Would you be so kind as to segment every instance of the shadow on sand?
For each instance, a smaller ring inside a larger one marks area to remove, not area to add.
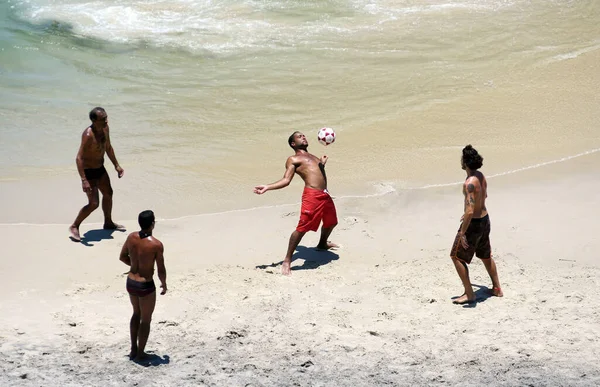
[[[112,235],[115,231],[120,232],[125,232],[125,229],[93,229],[95,230],[90,230],[85,233],[82,237],[80,243],[84,245],[89,247],[94,246],[94,242],[99,242],[103,240],[114,239]]]
[[[474,303],[468,304],[463,304],[462,307],[465,308],[475,308],[478,303],[483,303],[488,299],[494,296],[492,290],[486,286],[475,284],[471,286],[479,288],[474,292],[476,299]],[[450,299],[454,300],[462,296],[455,296]]]
[[[319,250],[314,247],[310,248],[303,246],[299,246],[296,248],[296,252],[292,257],[292,264],[297,259],[303,259],[304,261],[301,266],[292,266],[291,271],[300,270],[311,270],[339,259],[339,255],[331,250]],[[283,261],[282,261],[268,265],[259,265],[255,267],[258,269],[274,268],[281,265]]]
[[[147,356],[142,360],[132,360],[133,362],[137,364],[145,367],[165,365],[170,363],[170,357],[167,355],[165,355],[161,358],[159,355],[147,353]]]

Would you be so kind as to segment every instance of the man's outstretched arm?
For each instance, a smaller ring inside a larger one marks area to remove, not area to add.
[[[274,183],[266,185],[259,185],[254,188],[254,193],[261,195],[269,190],[274,190],[283,188],[289,185],[294,176],[296,167],[290,157],[286,162],[286,170],[282,179]]]

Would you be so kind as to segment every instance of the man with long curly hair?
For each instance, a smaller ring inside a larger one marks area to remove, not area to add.
[[[481,259],[492,281],[492,295],[502,298],[503,294],[501,289],[496,266],[491,253],[490,234],[491,226],[485,203],[487,196],[487,182],[485,176],[478,169],[482,167],[483,158],[471,145],[467,145],[462,151],[461,166],[466,171],[467,177],[463,185],[463,194],[465,198],[462,222],[457,234],[450,254],[456,269],[464,287],[464,293],[452,302],[456,304],[470,304],[475,302],[476,298],[469,277],[468,264],[470,264],[474,255]]]

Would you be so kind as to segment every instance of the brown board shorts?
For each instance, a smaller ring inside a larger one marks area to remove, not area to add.
[[[491,246],[489,237],[491,229],[489,215],[484,216],[486,217],[472,219],[468,228],[465,234],[469,248],[465,249],[463,248],[458,234],[456,236],[451,251],[450,256],[470,264],[474,255],[481,259],[487,259],[491,258]]]

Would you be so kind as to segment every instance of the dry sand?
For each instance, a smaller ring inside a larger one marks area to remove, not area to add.
[[[165,243],[169,292],[158,299],[147,350],[155,355],[152,364],[140,365],[128,360],[130,304],[125,289],[125,267],[117,258],[127,233],[94,231],[100,224],[83,223],[86,244],[69,242],[66,225],[1,225],[0,229],[4,250],[0,264],[4,284],[0,300],[0,386],[48,386],[115,385],[138,386],[315,386],[418,385],[591,386],[600,384],[600,355],[598,229],[600,153],[489,180],[489,209],[492,222],[492,242],[505,298],[489,297],[490,280],[478,259],[471,266],[471,278],[477,289],[478,303],[471,307],[453,306],[451,297],[462,294],[460,282],[448,255],[463,207],[459,185],[410,191],[398,191],[372,198],[336,198],[340,223],[331,238],[344,246],[336,252],[314,252],[318,234],[308,233],[295,255],[292,277],[281,277],[278,266],[298,216],[298,205],[294,205],[168,220],[158,220],[155,235]],[[125,222],[129,232],[138,229],[134,220]],[[260,198],[266,204],[276,191]]]

